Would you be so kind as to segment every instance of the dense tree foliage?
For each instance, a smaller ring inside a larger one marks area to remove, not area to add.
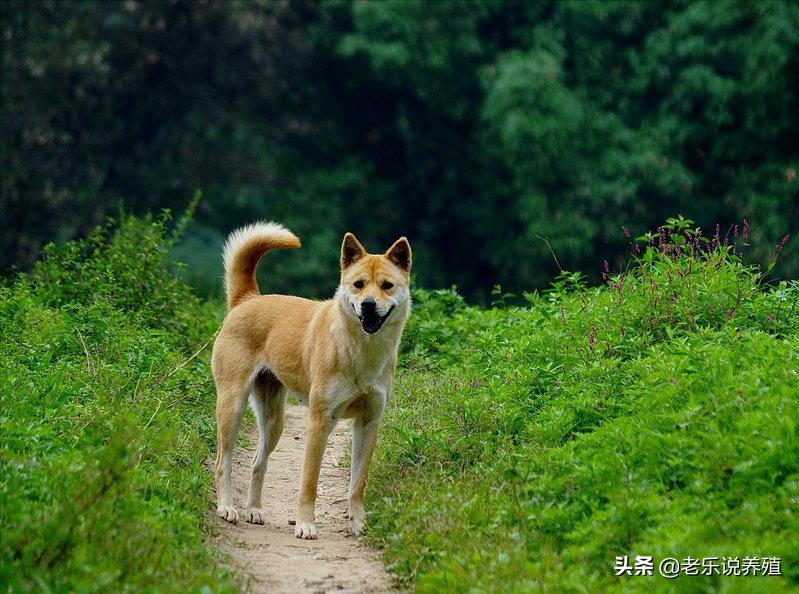
[[[544,236],[564,268],[599,272],[599,262],[621,258],[627,248],[618,227],[642,231],[679,212],[706,225],[750,218],[755,258],[765,261],[799,216],[799,110],[799,5],[792,2],[582,1],[494,2],[349,1],[245,2],[132,1],[115,3],[11,0],[3,4],[1,187],[2,268],[30,266],[44,242],[83,233],[122,205],[135,212],[184,207],[198,189],[203,192],[198,215],[178,255],[188,260],[195,283],[211,291],[219,278],[219,243],[234,226],[258,216],[283,221],[301,236],[306,249],[270,259],[268,287],[325,296],[331,290],[340,235],[352,229],[375,251],[405,233],[414,245],[420,283],[430,286],[458,284],[467,297],[481,299],[496,282],[511,290],[546,284],[556,268]],[[799,274],[799,253],[786,249],[778,273]]]

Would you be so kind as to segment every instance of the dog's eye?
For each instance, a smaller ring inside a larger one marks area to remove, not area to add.
[[[388,281],[384,281],[381,285],[381,289],[385,291],[390,289],[394,286],[393,283],[392,283]]]
[[[364,281],[362,280],[358,280],[354,282],[353,285],[356,289],[362,289],[364,286]]]

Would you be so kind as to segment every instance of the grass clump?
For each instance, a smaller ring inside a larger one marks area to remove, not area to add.
[[[386,416],[370,484],[372,540],[386,548],[386,557],[403,581],[421,592],[642,591],[796,591],[799,583],[799,284],[763,285],[764,271],[744,265],[740,253],[748,232],[706,238],[688,221],[676,218],[655,233],[632,242],[634,258],[627,271],[611,275],[606,264],[604,286],[587,288],[578,273],[563,273],[548,293],[527,295],[527,306],[482,310],[465,305],[453,291],[419,292],[406,336],[395,393]],[[684,576],[676,578],[614,576],[615,556],[653,555],[656,562],[665,557],[782,557],[782,577]]]
[[[213,387],[207,365],[207,348],[220,317],[213,306],[201,304],[178,279],[168,255],[172,241],[165,231],[165,220],[124,218],[118,225],[101,228],[84,240],[47,248],[36,269],[0,289],[0,538],[0,581],[10,591],[95,592],[184,591],[230,591],[235,585],[203,543],[204,520],[209,504],[211,476],[204,467],[214,442]]]

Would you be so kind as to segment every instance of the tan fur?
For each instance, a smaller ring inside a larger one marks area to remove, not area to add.
[[[219,516],[234,523],[239,519],[232,500],[230,468],[237,432],[248,397],[258,420],[260,437],[244,519],[254,523],[264,523],[261,494],[266,462],[281,435],[286,391],[294,392],[309,408],[306,452],[304,458],[295,532],[298,538],[315,538],[314,509],[319,472],[328,437],[340,418],[353,418],[353,446],[349,502],[349,515],[353,532],[360,535],[365,517],[363,499],[369,464],[375,447],[378,425],[391,392],[400,337],[410,311],[409,276],[412,263],[410,245],[403,237],[381,255],[369,255],[352,234],[345,234],[341,249],[341,282],[334,298],[320,302],[284,295],[259,295],[254,273],[259,259],[265,252],[276,247],[299,247],[299,240],[281,225],[260,222],[232,233],[224,252],[226,292],[230,311],[213,347],[212,368],[217,390],[218,449],[216,467]],[[375,333],[371,321],[377,316],[385,320]],[[375,314],[366,311],[372,299]]]

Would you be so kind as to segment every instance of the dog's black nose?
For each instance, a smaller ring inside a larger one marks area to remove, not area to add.
[[[377,305],[375,299],[371,297],[367,297],[362,301],[361,306],[362,315],[375,314]]]

